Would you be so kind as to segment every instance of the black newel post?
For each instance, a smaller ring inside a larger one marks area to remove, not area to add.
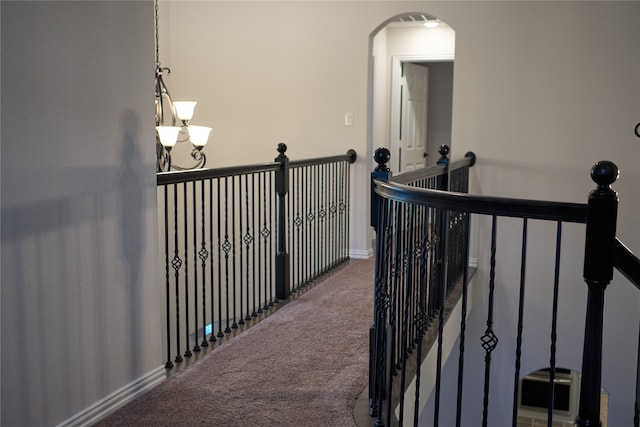
[[[435,231],[437,236],[442,236],[438,239],[435,251],[435,261],[433,275],[435,285],[431,289],[432,296],[437,303],[439,309],[444,301],[442,297],[448,287],[445,266],[447,259],[446,253],[448,236],[449,218],[448,212],[436,208],[434,221]],[[450,161],[448,157],[451,148],[444,144],[439,147],[438,151],[441,157],[437,160],[437,165],[441,165],[445,167],[445,171],[438,179],[436,190],[450,191],[449,167]]]
[[[375,185],[373,181],[376,180],[387,181],[392,175],[392,173],[387,165],[391,157],[390,152],[387,148],[381,147],[375,150],[374,156],[377,166],[371,174],[371,226],[376,230],[378,222],[379,201],[379,197],[375,192]]]
[[[602,161],[595,164],[591,170],[592,179],[597,183],[598,187],[589,193],[583,277],[588,287],[588,294],[582,368],[579,412],[575,425],[581,427],[601,426],[600,415],[600,404],[602,361],[602,339],[605,289],[613,277],[614,245],[616,229],[618,194],[609,186],[618,178],[619,170],[613,162]]]
[[[289,189],[289,159],[285,154],[287,147],[285,143],[279,143],[277,149],[279,154],[274,161],[280,163],[280,166],[276,173],[275,180],[275,188],[277,195],[277,202],[276,206],[277,212],[277,235],[276,266],[276,298],[280,300],[288,299],[290,292],[290,276],[289,257],[286,246],[286,204],[285,197]]]
[[[443,144],[437,149],[441,157],[437,160],[436,164],[445,166],[445,172],[438,181],[436,189],[444,191],[449,191],[449,165],[450,161],[448,157],[447,157],[450,152],[449,146]]]
[[[386,307],[384,295],[386,291],[386,284],[384,270],[384,230],[379,229],[382,212],[382,198],[375,193],[375,185],[374,180],[387,181],[393,175],[387,164],[390,159],[390,151],[386,148],[377,148],[374,154],[374,159],[377,164],[376,168],[371,173],[371,225],[374,229],[376,234],[375,253],[374,307],[373,322],[370,331],[369,376],[369,403],[370,415],[376,417],[375,426],[384,426],[382,403],[384,399],[385,382],[387,370],[386,363],[386,350],[387,326],[385,321]]]

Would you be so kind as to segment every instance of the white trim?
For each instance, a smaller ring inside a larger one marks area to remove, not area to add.
[[[373,257],[374,253],[373,249],[369,248],[368,250],[364,250],[350,249],[349,252],[349,257],[353,259],[367,259]]]
[[[109,395],[80,412],[57,425],[57,427],[76,426],[83,426],[95,423],[109,414],[131,401],[155,387],[166,379],[166,370],[163,365]]]

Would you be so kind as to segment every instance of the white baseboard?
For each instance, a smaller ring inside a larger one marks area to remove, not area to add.
[[[166,379],[166,370],[163,365],[109,395],[59,424],[57,427],[85,426],[95,423],[134,399],[155,387]]]
[[[367,250],[362,250],[350,249],[349,252],[349,257],[353,259],[366,259],[371,258],[374,254],[373,249],[371,248]]]

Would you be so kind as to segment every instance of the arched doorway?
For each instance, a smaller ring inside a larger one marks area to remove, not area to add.
[[[388,147],[392,154],[390,167],[396,173],[435,163],[438,157],[437,147],[443,144],[451,145],[451,125],[453,98],[453,63],[455,56],[455,31],[444,22],[433,16],[425,13],[406,13],[389,18],[371,33],[369,48],[369,101],[368,106],[369,118],[368,135],[369,147],[372,153],[377,147]]]

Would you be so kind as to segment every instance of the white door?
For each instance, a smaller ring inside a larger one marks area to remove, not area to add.
[[[427,66],[405,62],[402,66],[402,75],[400,81],[400,120],[398,132],[398,150],[399,172],[404,172],[426,166],[427,148],[427,135],[428,91],[429,70]]]

